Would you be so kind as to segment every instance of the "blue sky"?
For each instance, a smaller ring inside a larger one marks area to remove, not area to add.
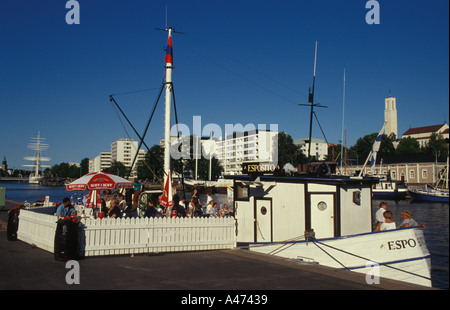
[[[409,128],[449,122],[449,2],[444,0],[418,1],[394,0],[380,0],[380,25],[368,25],[365,20],[366,13],[365,0],[334,1],[330,0],[228,1],[184,0],[150,1],[128,0],[80,0],[80,25],[68,25],[65,20],[66,13],[65,0],[1,0],[0,5],[0,133],[0,157],[6,156],[10,168],[20,168],[25,162],[22,157],[32,155],[25,145],[39,131],[51,148],[44,154],[52,158],[51,165],[66,162],[80,162],[83,157],[93,158],[103,151],[109,151],[111,143],[118,138],[128,136],[109,100],[109,94],[160,88],[164,74],[164,46],[167,41],[167,33],[153,29],[165,27],[166,5],[168,25],[187,34],[175,34],[173,40],[175,69],[173,75],[179,121],[192,127],[193,115],[201,115],[203,124],[216,123],[224,128],[224,124],[278,124],[279,131],[285,131],[295,139],[308,137],[309,109],[296,104],[307,103],[308,88],[312,85],[315,41],[319,41],[315,101],[329,108],[315,110],[328,142],[337,143],[342,137],[343,73],[346,69],[345,127],[347,131],[347,145],[352,146],[360,136],[380,131],[384,118],[384,98],[391,92],[397,99],[399,135]],[[158,92],[154,91],[117,95],[115,98],[139,132],[143,132]],[[157,145],[162,137],[164,112],[162,99],[147,134],[146,144]],[[312,137],[324,138],[315,122]],[[136,138],[131,128],[126,126],[130,137]]]

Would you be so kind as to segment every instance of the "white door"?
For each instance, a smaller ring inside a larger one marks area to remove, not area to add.
[[[334,237],[334,194],[310,194],[311,208],[311,228],[314,230],[316,238],[323,238]]]
[[[256,222],[256,242],[272,242],[272,213],[271,200],[261,199],[256,199],[256,210],[255,214]]]

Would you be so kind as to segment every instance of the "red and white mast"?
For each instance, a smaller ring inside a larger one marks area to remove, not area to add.
[[[171,116],[172,94],[173,90],[172,81],[173,59],[172,32],[172,28],[168,28],[168,42],[166,50],[165,61],[165,127],[164,144],[165,142],[164,151],[164,187],[163,204],[167,204],[168,210],[173,204],[173,197],[171,177],[170,156],[171,139],[170,135],[171,125]]]

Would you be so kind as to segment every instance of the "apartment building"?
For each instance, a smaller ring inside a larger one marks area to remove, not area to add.
[[[111,152],[101,152],[99,155],[94,158],[89,160],[89,173],[102,171],[107,168],[111,167]]]
[[[242,173],[242,164],[247,163],[263,163],[278,162],[277,142],[278,132],[263,130],[252,130],[254,131],[242,132],[236,132],[228,136],[223,140],[216,140],[215,143],[214,154],[221,164],[224,170],[224,174],[234,175]]]
[[[98,172],[110,167],[113,162],[120,162],[127,167],[131,167],[137,151],[138,147],[138,142],[132,139],[126,138],[121,138],[114,141],[111,145],[111,152],[102,152],[96,157],[94,159],[90,159],[89,164],[89,172]],[[141,149],[136,160],[132,174],[136,171],[137,164],[140,160],[144,160],[146,152]]]
[[[311,147],[310,155],[316,159],[317,160],[326,160],[328,156],[328,147],[327,143],[324,141],[325,140],[312,138],[311,141],[312,142]],[[308,138],[304,138],[302,139],[296,139],[294,140],[294,144],[300,146],[300,148],[303,154],[307,155],[309,151],[309,140]]]

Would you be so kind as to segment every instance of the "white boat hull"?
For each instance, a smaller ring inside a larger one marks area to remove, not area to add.
[[[40,176],[30,175],[29,178],[29,184],[39,184],[39,183],[42,178],[42,176]]]
[[[343,237],[324,239],[315,239],[316,242],[308,241],[265,243],[254,243],[250,245],[250,250],[257,252],[308,262],[312,262],[335,268],[341,268],[368,274],[374,274],[381,280],[387,278],[407,282],[424,286],[431,287],[431,277],[430,272],[431,266],[430,257],[421,228],[409,228],[347,236]]]

